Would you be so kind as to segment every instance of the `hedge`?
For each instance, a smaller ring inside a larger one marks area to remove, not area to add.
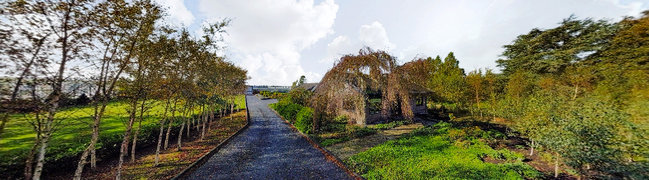
[[[304,107],[299,111],[297,115],[295,124],[294,124],[297,129],[306,134],[308,134],[312,132],[312,125],[313,109],[308,107]]]

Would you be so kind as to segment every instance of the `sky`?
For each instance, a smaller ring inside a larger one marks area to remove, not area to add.
[[[224,49],[222,53],[228,60],[239,66],[248,70],[249,79],[247,83],[253,85],[289,85],[302,75],[306,76],[307,82],[318,82],[342,55],[356,53],[363,47],[383,50],[398,58],[398,62],[402,64],[417,58],[433,57],[439,55],[443,58],[452,51],[460,62],[459,66],[468,72],[480,68],[498,69],[495,62],[503,51],[502,46],[509,44],[519,35],[524,34],[535,28],[547,29],[555,27],[564,19],[572,15],[582,18],[588,18],[618,21],[627,16],[639,16],[642,11],[649,9],[649,0],[407,0],[361,0],[347,1],[323,0],[156,0],[169,9],[166,22],[178,27],[186,27],[195,34],[200,35],[200,28],[202,24],[219,21],[225,18],[232,20],[224,37]]]

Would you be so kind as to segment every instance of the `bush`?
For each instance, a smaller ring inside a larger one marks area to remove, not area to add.
[[[335,138],[322,140],[320,143],[320,145],[325,146],[325,147],[328,146],[342,142],[349,140],[349,138],[347,137],[344,137],[340,138]]]
[[[383,130],[392,129],[392,128],[406,124],[406,122],[404,121],[392,121],[394,122],[378,124],[373,127],[374,129]]]
[[[308,107],[304,107],[297,113],[296,117],[296,121],[294,124],[297,129],[306,134],[308,134],[312,132],[312,123],[313,113],[313,109]]]
[[[377,130],[366,127],[362,127],[353,125],[349,125],[348,127],[347,125],[347,132],[350,138],[358,138],[374,134],[376,131]]]
[[[506,149],[496,150],[481,141],[479,134],[483,131],[475,127],[461,128],[454,128],[448,123],[441,122],[432,126],[415,130],[411,135],[388,141],[348,158],[345,162],[350,169],[367,179],[538,179],[543,175],[532,167],[522,162],[524,158],[522,154],[510,151]],[[505,160],[505,163],[492,163],[484,161],[485,156],[500,160]],[[472,136],[476,139],[470,140],[461,140]],[[454,136],[460,140],[453,140],[450,136]]]
[[[307,105],[308,101],[312,94],[312,92],[303,88],[295,88],[288,92],[287,97],[288,98],[289,98],[291,102],[296,104],[303,105],[303,106]]]
[[[303,108],[303,106],[296,104],[292,103],[289,101],[283,99],[278,102],[279,103],[271,104],[270,107],[272,108],[283,117],[287,120],[292,123],[295,123],[297,113]]]
[[[265,90],[258,93],[263,96],[265,97],[263,98],[277,99],[281,99],[286,96],[284,95],[287,93],[275,92],[274,92],[266,91]]]

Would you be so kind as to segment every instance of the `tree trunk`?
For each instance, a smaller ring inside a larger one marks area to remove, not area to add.
[[[200,133],[200,119],[201,119],[200,115],[196,118],[192,120],[195,122],[193,122],[195,126],[197,134],[198,133]]]
[[[73,179],[76,180],[80,180],[82,175],[83,169],[86,163],[87,158],[90,151],[91,146],[88,146],[83,152],[77,166],[77,168],[75,171]]]
[[[159,164],[159,156],[162,143],[162,139],[164,130],[164,124],[165,126],[167,116],[166,115],[167,112],[169,107],[169,98],[165,106],[165,109],[163,113],[163,118],[159,121],[160,125],[158,139],[156,149],[154,166],[158,166]]]
[[[230,120],[234,119],[233,118],[234,104],[233,102],[230,106]]]
[[[43,130],[43,134],[42,138],[40,142],[40,146],[36,165],[33,176],[32,180],[40,180],[40,178],[45,161],[45,157],[46,151],[49,141],[54,129],[54,119],[60,98],[61,94],[61,88],[63,80],[63,74],[65,61],[65,57],[60,67],[58,75],[59,75],[58,80],[53,86],[54,91],[51,93],[53,94],[52,98],[49,102],[48,114],[45,125]]]
[[[44,40],[51,34],[48,34],[39,39],[39,40],[36,46],[36,50],[32,55],[31,59],[30,60],[25,66],[23,70],[19,76],[18,76],[11,95],[9,104],[12,106],[16,105],[14,104],[21,86],[22,86],[22,82],[27,75],[31,70],[32,65],[33,65],[36,60],[44,42]],[[3,134],[6,124],[9,120],[9,113],[7,112],[8,113],[3,113],[1,118],[0,121],[0,135]],[[25,178],[28,179],[30,178]]]
[[[3,113],[1,117],[3,119],[0,119],[1,123],[0,121],[0,135],[3,134],[5,126],[9,119],[9,113]],[[0,139],[1,141],[1,137]]]
[[[164,144],[164,149],[166,150],[168,148],[168,144],[170,135],[171,127],[172,127],[171,123],[175,120],[175,113],[177,105],[177,101],[174,101],[174,104],[172,110],[172,115],[167,128],[166,133]]]
[[[559,158],[557,157],[556,156],[555,161],[554,174],[554,178],[558,178],[559,174]]]
[[[129,114],[129,121],[126,128],[125,133],[124,131],[123,141],[120,147],[120,152],[117,170],[116,177],[117,180],[121,179],[121,172],[124,160],[124,158],[126,155],[128,151],[128,147],[132,129],[133,124],[135,120],[135,112],[137,109],[137,100],[132,100],[135,102],[131,102],[131,106],[132,108]]]
[[[190,118],[186,119],[187,124],[186,122],[187,127],[186,136],[188,138],[190,137],[191,123],[191,119]],[[185,124],[184,122],[183,124]]]
[[[207,117],[207,112],[204,108],[202,114],[201,120],[202,118],[202,130],[200,140],[203,140],[205,136],[206,127]]]
[[[25,180],[27,180],[31,179],[32,175],[33,166],[33,162],[34,156],[40,142],[40,135],[37,135],[36,139],[34,144],[30,150],[26,160],[25,163],[24,176]]]
[[[208,130],[211,130],[211,125],[213,121],[214,123],[215,118],[214,117],[215,111],[212,109],[214,108],[210,109],[209,113],[209,117],[210,121],[208,123]]]
[[[136,152],[136,146],[139,132],[141,128],[141,124],[143,120],[143,115],[145,107],[146,100],[143,100],[142,104],[141,105],[139,122],[138,123],[138,128],[134,134],[133,142],[131,150],[131,161],[132,163],[135,162]]]
[[[575,100],[577,98],[579,86],[577,85],[575,85],[574,93],[573,96],[573,100]]]
[[[530,153],[529,155],[532,156],[534,152],[534,148],[535,144],[534,145],[534,140],[531,140]]]
[[[48,132],[44,134],[40,142],[40,145],[36,166],[34,170],[34,173],[32,179],[35,180],[40,180],[40,178],[45,161],[45,156],[46,150],[50,136],[49,132]]]
[[[183,119],[180,131],[179,132],[177,143],[177,151],[180,151],[182,147],[182,143],[181,145],[182,139],[182,134],[185,127],[185,122],[187,122]]]

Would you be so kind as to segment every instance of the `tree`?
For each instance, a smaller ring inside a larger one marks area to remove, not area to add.
[[[128,3],[121,1],[107,1],[97,5],[100,11],[95,15],[93,20],[97,30],[101,35],[96,37],[104,48],[102,57],[92,62],[97,64],[99,68],[99,73],[95,80],[96,87],[95,96],[93,100],[94,111],[92,128],[93,133],[89,144],[81,156],[74,175],[75,179],[80,179],[89,154],[91,158],[91,168],[96,168],[96,144],[99,139],[100,125],[107,105],[119,79],[124,71],[132,65],[131,59],[139,48],[135,46],[138,46],[145,40],[148,35],[145,31],[151,28],[151,24],[155,22],[155,19],[151,20],[142,10],[146,3],[151,3],[146,1],[139,1]]]
[[[486,69],[484,80],[485,80],[485,84],[487,92],[489,97],[489,101],[491,109],[491,112],[490,112],[494,120],[496,117],[496,110],[499,91],[500,90],[499,85],[497,81],[497,75],[490,69]]]
[[[505,50],[502,55],[506,58],[497,60],[498,66],[502,68],[505,75],[509,75],[519,71],[528,71],[536,74],[553,73],[561,73],[572,63],[583,61],[589,61],[599,55],[597,51],[605,48],[610,39],[617,29],[616,25],[603,20],[595,21],[591,19],[577,20],[575,16],[571,16],[563,20],[558,27],[546,30],[534,29],[527,34],[521,35],[509,45],[504,46]]]
[[[129,117],[124,134],[120,150],[119,160],[117,170],[116,179],[120,179],[123,161],[124,158],[127,153],[129,142],[131,138],[133,124],[136,119],[136,112],[138,108],[138,101],[145,101],[147,92],[146,88],[150,81],[149,73],[157,71],[150,67],[153,63],[152,59],[155,59],[155,51],[151,51],[149,37],[155,30],[155,22],[161,18],[161,8],[157,5],[150,3],[150,1],[146,1],[142,2],[136,2],[134,6],[140,7],[145,14],[140,15],[141,23],[135,32],[135,36],[131,38],[137,41],[132,41],[130,48],[134,48],[135,51],[126,55],[126,60],[135,59],[133,66],[125,70],[131,77],[128,79],[123,79],[124,95],[127,97],[129,106],[127,110]]]
[[[3,17],[8,19],[8,22],[2,21],[0,24],[3,28],[0,31],[0,51],[4,56],[0,57],[1,62],[9,62],[9,64],[0,64],[3,69],[3,72],[9,75],[18,74],[11,90],[9,92],[9,100],[3,100],[3,106],[0,106],[0,134],[2,134],[6,125],[9,120],[9,114],[16,109],[20,109],[20,103],[17,103],[19,94],[26,78],[30,76],[38,76],[44,74],[44,68],[49,66],[50,62],[47,58],[52,54],[53,48],[52,30],[46,26],[46,20],[42,18],[41,14],[35,12],[37,7],[31,4],[25,4],[25,2],[7,2],[0,5],[7,7],[0,13]],[[10,64],[11,68],[3,67]]]
[[[22,1],[16,1],[10,2],[11,12],[19,14],[29,14],[24,19],[17,21],[12,21],[16,27],[23,25],[32,32],[36,32],[35,36],[29,39],[44,39],[36,44],[42,45],[52,43],[54,47],[43,49],[35,48],[39,51],[48,51],[42,53],[46,55],[42,60],[54,71],[44,71],[47,78],[47,85],[51,87],[49,95],[45,100],[44,104],[47,110],[47,114],[40,129],[42,134],[37,142],[38,150],[36,165],[33,172],[32,179],[40,179],[45,160],[46,151],[50,139],[60,122],[54,119],[63,94],[62,89],[62,84],[66,77],[66,73],[70,71],[70,63],[75,60],[85,58],[88,52],[83,50],[90,44],[91,38],[95,32],[88,22],[88,18],[92,16],[93,8],[93,2],[88,0],[80,0],[78,1],[46,1],[42,2]],[[33,55],[39,56],[40,52],[33,51]],[[53,59],[59,57],[57,61]],[[48,38],[50,35],[52,39]]]
[[[482,117],[482,113],[480,105],[481,96],[484,92],[483,91],[484,81],[485,81],[483,76],[482,75],[482,71],[480,69],[472,71],[466,76],[467,82],[470,86],[472,90],[472,94],[474,98],[477,110],[478,111],[480,112],[480,116]]]
[[[305,83],[306,79],[304,75],[302,75],[299,79],[293,82],[292,85],[291,89],[295,88],[299,86],[300,86]]]

